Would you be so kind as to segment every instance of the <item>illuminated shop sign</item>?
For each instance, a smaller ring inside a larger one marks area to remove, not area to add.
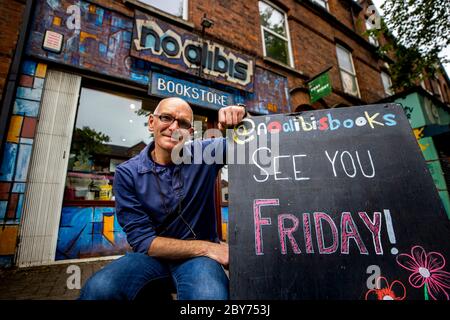
[[[173,26],[155,18],[136,11],[136,16],[131,55],[142,59],[156,63],[194,75],[201,75],[206,78],[215,81],[234,86],[247,91],[253,91],[253,86],[254,62],[252,58],[230,50],[222,45],[209,41],[204,41],[196,35],[180,28]]]
[[[201,106],[217,110],[222,107],[230,105],[234,103],[234,97],[232,94],[184,80],[175,78],[170,76],[154,72],[152,74],[149,92],[151,94],[164,97],[172,97],[176,96],[182,98],[188,102]]]

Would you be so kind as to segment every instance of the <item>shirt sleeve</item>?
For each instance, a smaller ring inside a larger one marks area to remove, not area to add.
[[[123,229],[127,236],[127,240],[134,252],[147,254],[150,246],[156,235],[154,227],[148,215],[144,210],[134,191],[134,182],[132,174],[128,172],[126,168],[117,167],[115,173],[113,186],[116,203],[116,214],[119,224]]]

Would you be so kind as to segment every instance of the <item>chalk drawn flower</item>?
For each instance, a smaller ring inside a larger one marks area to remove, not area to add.
[[[378,277],[376,281],[376,289],[371,289],[366,293],[365,300],[404,300],[406,296],[406,289],[404,285],[400,281],[396,280],[389,284],[385,277]]]
[[[411,254],[399,254],[396,258],[398,264],[405,269],[412,272],[409,278],[409,283],[415,288],[419,288],[424,287],[424,291],[425,299],[428,300],[428,295],[435,300],[439,300],[444,299],[449,300],[449,295],[447,291],[450,287],[450,273],[442,270],[446,263],[444,256],[437,252],[432,252],[426,253],[424,249],[420,246],[414,246],[411,250]]]

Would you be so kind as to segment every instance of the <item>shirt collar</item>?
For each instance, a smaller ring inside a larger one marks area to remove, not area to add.
[[[138,173],[142,173],[140,174],[146,173],[152,171],[156,167],[154,162],[149,155],[151,150],[153,150],[154,146],[154,141],[153,141],[147,145],[140,153],[139,155],[138,168]]]
[[[147,145],[140,153],[139,155],[138,168],[138,173],[143,174],[148,172],[152,172],[154,169],[158,173],[166,170],[167,166],[156,164],[153,160],[150,155],[150,152],[154,149],[155,145],[155,141],[153,141]]]

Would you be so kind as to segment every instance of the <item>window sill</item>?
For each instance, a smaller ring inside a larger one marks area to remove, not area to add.
[[[360,98],[362,97],[357,96],[347,93],[342,90],[335,88],[333,88],[333,92],[348,100],[354,102],[352,103],[364,104],[364,101]]]
[[[144,13],[150,13],[155,15],[156,16],[165,20],[169,20],[171,22],[183,27],[193,30],[196,26],[191,22],[189,22],[181,18],[179,18],[163,11],[135,0],[121,0],[126,4],[130,4],[140,9],[144,9]]]
[[[277,66],[282,68],[289,72],[293,73],[303,78],[307,78],[307,76],[302,72],[293,68],[278,61],[272,58],[268,57],[263,57],[263,61]]]
[[[115,201],[111,200],[64,200],[63,203],[63,207],[115,207]]]

